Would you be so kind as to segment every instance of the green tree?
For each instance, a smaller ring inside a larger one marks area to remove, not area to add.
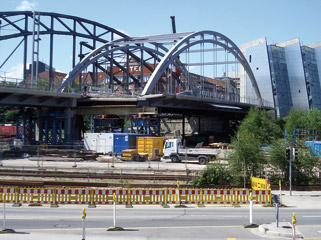
[[[261,149],[262,145],[257,139],[257,137],[253,134],[249,133],[249,135],[243,137],[238,139],[233,139],[231,145],[234,150],[230,157],[229,166],[235,183],[240,184],[243,180],[244,170],[248,179],[251,176],[261,176],[264,167],[265,161],[264,154]]]
[[[278,139],[273,142],[271,146],[271,148],[269,152],[268,163],[271,165],[272,169],[271,174],[273,178],[274,174],[279,181],[280,177],[278,174],[279,171],[281,171],[282,177],[282,181],[288,181],[289,171],[289,163],[286,159],[286,149],[289,145],[285,143],[285,139],[283,137],[282,139]]]
[[[308,111],[306,115],[306,122],[305,120],[306,125],[305,128],[308,129],[313,129],[317,130],[318,133],[321,133],[321,111],[315,108],[313,108]]]
[[[269,114],[265,111],[261,111],[257,108],[251,108],[248,114],[241,123],[235,138],[233,139],[231,144],[234,150],[230,158],[229,165],[235,183],[239,183],[242,181],[245,171],[247,179],[251,176],[261,176],[265,165],[266,161],[262,147],[265,144],[270,144],[276,139],[282,137],[282,131],[279,126]]]
[[[265,111],[261,111],[257,108],[251,108],[248,114],[241,123],[238,129],[237,135],[238,133],[239,138],[244,139],[246,136],[253,135],[259,143],[260,144],[270,144],[274,140],[278,138],[282,137],[282,131],[278,124],[274,120],[269,113]]]
[[[295,129],[305,129],[308,124],[307,125],[307,120],[306,113],[301,110],[292,108],[288,116],[284,118],[286,123],[285,124],[285,129],[287,129],[288,133],[292,133],[292,130]]]
[[[320,168],[320,164],[318,162],[318,158],[314,156],[314,155],[311,148],[299,148],[298,151],[298,159],[294,160],[293,163],[293,175],[292,173],[294,184],[301,185],[315,185],[317,181],[317,177],[314,172],[315,168]]]

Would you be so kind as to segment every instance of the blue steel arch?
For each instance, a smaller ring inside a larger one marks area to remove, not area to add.
[[[237,46],[227,37],[217,32],[211,31],[198,31],[190,34],[182,39],[173,46],[166,54],[153,72],[151,76],[142,93],[142,95],[146,95],[151,94],[154,88],[161,77],[163,73],[169,65],[174,63],[175,59],[184,51],[190,47],[202,43],[211,43],[219,45],[227,50],[236,57],[245,70],[249,77],[254,88],[256,94],[262,105],[262,100],[260,92],[254,75],[245,57]],[[190,43],[190,40],[198,36],[201,36],[201,40],[194,41]],[[205,35],[213,37],[209,39],[204,39]],[[219,40],[227,42],[225,44]]]

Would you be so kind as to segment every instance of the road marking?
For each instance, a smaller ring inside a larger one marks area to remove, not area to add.
[[[229,226],[178,226],[158,227],[122,227],[126,230],[127,229],[141,229],[139,230],[148,229],[186,229],[195,228],[193,229],[200,228],[233,228],[237,227],[239,228],[243,228],[243,226],[241,225],[231,225]],[[81,228],[48,228],[46,229],[16,229],[16,231],[21,232],[35,232],[54,231],[77,231],[83,229]],[[106,228],[90,228],[88,227],[85,229],[90,230],[106,230],[107,226]]]

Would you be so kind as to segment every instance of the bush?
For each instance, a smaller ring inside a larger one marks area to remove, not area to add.
[[[201,171],[199,176],[196,177],[193,181],[194,184],[198,186],[210,185],[214,184],[218,185],[222,185],[229,184],[231,179],[230,173],[229,172],[222,164],[218,163],[213,163],[215,164],[208,164],[205,169]]]

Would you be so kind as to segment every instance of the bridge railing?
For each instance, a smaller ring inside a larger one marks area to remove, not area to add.
[[[46,91],[56,91],[56,88],[48,83],[46,82],[41,82],[37,84],[33,83],[30,83],[30,80],[27,80],[16,78],[1,76],[0,74],[0,87],[12,88],[27,89],[39,90]],[[73,92],[75,91],[70,88],[69,88],[64,92]]]

